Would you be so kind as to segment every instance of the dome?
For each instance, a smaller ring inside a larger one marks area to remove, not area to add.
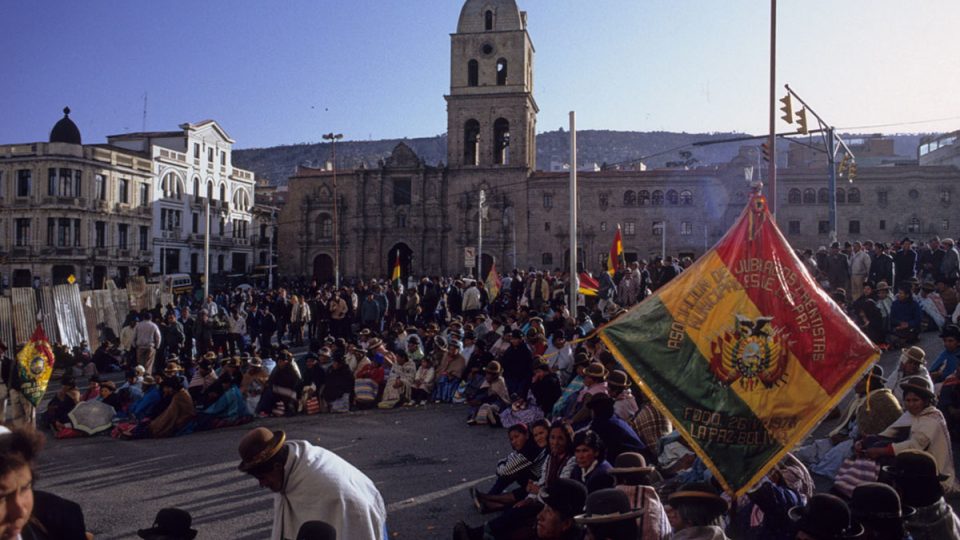
[[[522,30],[524,25],[517,5],[515,0],[466,0],[462,8],[458,23],[457,33],[479,33],[487,31],[487,24],[486,12],[491,11],[491,30],[498,31],[511,31]]]
[[[70,112],[69,106],[63,109],[64,117],[55,124],[50,133],[49,140],[50,143],[65,143],[81,145],[81,135],[79,130],[75,123],[68,116]]]

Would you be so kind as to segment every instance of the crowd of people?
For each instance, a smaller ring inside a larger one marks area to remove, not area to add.
[[[732,500],[663,414],[636,387],[593,331],[687,269],[693,261],[670,258],[626,265],[614,275],[598,271],[596,296],[580,297],[576,318],[569,315],[567,276],[561,272],[514,271],[493,288],[468,277],[425,277],[408,285],[380,280],[358,281],[344,287],[291,280],[276,290],[238,289],[200,298],[181,296],[172,304],[131,314],[119,332],[101,326],[97,351],[80,350],[37,423],[60,437],[86,436],[72,425],[68,412],[86,400],[102,401],[116,410],[112,435],[117,438],[169,437],[248,422],[257,417],[342,413],[361,408],[419,407],[442,403],[461,407],[465,430],[484,425],[505,428],[511,453],[496,465],[497,481],[470,494],[478,511],[492,516],[480,527],[456,524],[454,538],[687,538],[838,538],[862,531],[874,538],[960,538],[960,522],[943,499],[957,492],[951,438],[960,431],[960,379],[956,373],[960,328],[955,326],[957,251],[950,239],[928,245],[906,266],[912,250],[906,238],[891,257],[887,246],[867,243],[797,254],[819,282],[877,344],[903,349],[899,369],[888,377],[877,365],[856,387],[854,400],[833,416],[839,421],[828,437],[796,448],[749,494]],[[938,331],[945,347],[928,367],[926,351],[915,345],[922,331]],[[117,385],[101,375],[123,369],[125,381]],[[32,412],[26,409],[14,426],[32,424]],[[830,485],[828,492],[815,493],[815,478]],[[898,290],[898,300],[885,298],[891,284]]]

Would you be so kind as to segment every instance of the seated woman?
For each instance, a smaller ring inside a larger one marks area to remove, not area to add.
[[[606,449],[600,437],[597,433],[588,430],[577,434],[574,440],[574,452],[576,467],[571,475],[571,479],[578,481],[589,487],[593,485],[601,485],[608,481],[610,486],[614,485],[614,480],[609,472],[612,467],[606,459]]]
[[[548,434],[546,427],[541,425],[535,436],[525,424],[520,424],[510,427],[507,432],[512,452],[499,462],[496,469],[497,479],[486,495],[498,495],[503,493],[511,484],[516,483],[522,488],[526,486],[529,480],[535,480],[539,478],[541,469],[547,454],[546,450]],[[482,496],[476,491],[478,497]]]
[[[125,438],[160,438],[176,436],[190,425],[196,414],[194,404],[189,393],[183,386],[179,377],[166,377],[160,385],[163,396],[163,401],[168,403],[154,419],[147,418],[136,423],[119,424],[114,432],[114,436]]]
[[[401,403],[410,403],[412,390],[417,371],[415,363],[410,361],[406,352],[401,351],[395,354],[397,363],[393,366],[385,383],[382,399],[378,406],[379,408],[386,409],[395,407]]]
[[[472,399],[467,401],[471,408],[467,421],[468,425],[483,424],[496,425],[500,424],[499,410],[509,407],[511,402],[505,381],[502,375],[503,369],[498,361],[492,360],[483,369],[485,381],[481,384],[479,392],[474,395]]]
[[[511,396],[512,402],[509,407],[504,408],[500,413],[500,421],[503,426],[508,428],[515,424],[522,423],[529,425],[533,425],[544,418],[543,411],[536,402],[531,390],[528,394],[528,399],[521,396]]]
[[[239,388],[237,377],[229,373],[226,373],[219,378],[219,383],[223,390],[215,402],[198,413],[195,430],[206,430],[243,424],[251,421],[253,417]]]
[[[431,357],[423,357],[421,361],[420,365],[417,369],[411,389],[411,400],[409,405],[419,404],[424,406],[430,398],[434,388],[435,378],[435,370]]]
[[[437,375],[434,393],[434,403],[450,403],[458,387],[463,376],[466,365],[466,361],[460,353],[462,347],[459,341],[455,340],[450,340],[447,345],[447,350],[437,370]]]
[[[302,378],[298,366],[293,360],[293,356],[288,350],[281,350],[277,357],[277,366],[270,374],[264,393],[261,398],[257,411],[261,417],[271,416],[290,416],[296,414],[299,404],[299,390]]]
[[[268,373],[263,367],[263,363],[260,358],[255,356],[248,363],[248,369],[243,375],[240,389],[250,411],[256,411],[269,377]]]
[[[142,384],[143,395],[139,400],[132,402],[128,408],[129,416],[136,420],[155,416],[163,410],[158,408],[162,398],[163,394],[156,382],[155,377],[148,375],[144,377]]]
[[[958,491],[951,443],[945,418],[940,410],[935,407],[936,399],[933,388],[929,380],[921,377],[913,377],[901,383],[905,413],[884,431],[878,437],[897,442],[865,448],[863,443],[857,442],[857,449],[873,459],[896,456],[907,450],[924,450],[934,456],[942,478],[941,484],[945,493],[953,493]],[[904,440],[903,434],[907,430],[908,434]]]
[[[80,401],[80,395],[75,380],[72,376],[64,376],[61,382],[61,386],[50,402],[46,411],[41,415],[39,423],[41,427],[48,428],[58,431],[62,429],[64,425],[70,423],[68,415]]]
[[[97,399],[100,395],[99,388],[100,390],[100,376],[96,374],[89,376],[88,383],[89,385],[87,390],[82,394],[79,401],[88,401]]]
[[[100,395],[98,400],[114,408],[115,411],[120,412],[122,407],[121,398],[116,391],[116,384],[112,381],[105,381],[100,386]]]
[[[378,399],[385,380],[385,366],[388,362],[383,352],[379,350],[383,345],[379,338],[373,338],[369,343],[370,348],[366,362],[362,362],[362,366],[358,368],[355,374],[354,390],[357,407],[371,407],[376,405]]]
[[[922,310],[920,306],[913,298],[909,284],[904,284],[899,287],[895,300],[891,304],[889,319],[890,334],[887,339],[892,346],[904,346],[918,342],[918,336],[921,330],[922,316]]]
[[[332,365],[326,377],[326,382],[320,396],[322,402],[321,406],[328,412],[348,412],[350,404],[350,395],[354,387],[354,377],[353,373],[346,364],[343,355],[335,354],[332,360]]]

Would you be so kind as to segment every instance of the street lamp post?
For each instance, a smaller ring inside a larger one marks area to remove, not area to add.
[[[344,137],[342,134],[331,132],[322,136],[323,139],[331,142],[331,150],[333,165],[333,224],[334,248],[334,277],[335,287],[339,289],[340,283],[340,256],[339,233],[338,199],[337,188],[337,171],[336,148],[336,142]]]

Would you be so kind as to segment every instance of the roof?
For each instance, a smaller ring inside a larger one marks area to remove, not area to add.
[[[113,135],[108,135],[107,139],[133,140],[137,139],[154,138],[164,138],[181,137],[185,134],[181,131],[150,131],[146,132],[136,132]]]
[[[523,22],[515,0],[466,0],[461,10],[456,33],[480,33],[485,32],[485,15],[488,10],[493,12],[493,31],[511,31],[524,30]]]
[[[68,106],[63,109],[64,116],[53,127],[50,133],[49,140],[50,143],[66,143],[80,145],[82,142],[80,131],[74,122],[69,119],[70,110]]]

